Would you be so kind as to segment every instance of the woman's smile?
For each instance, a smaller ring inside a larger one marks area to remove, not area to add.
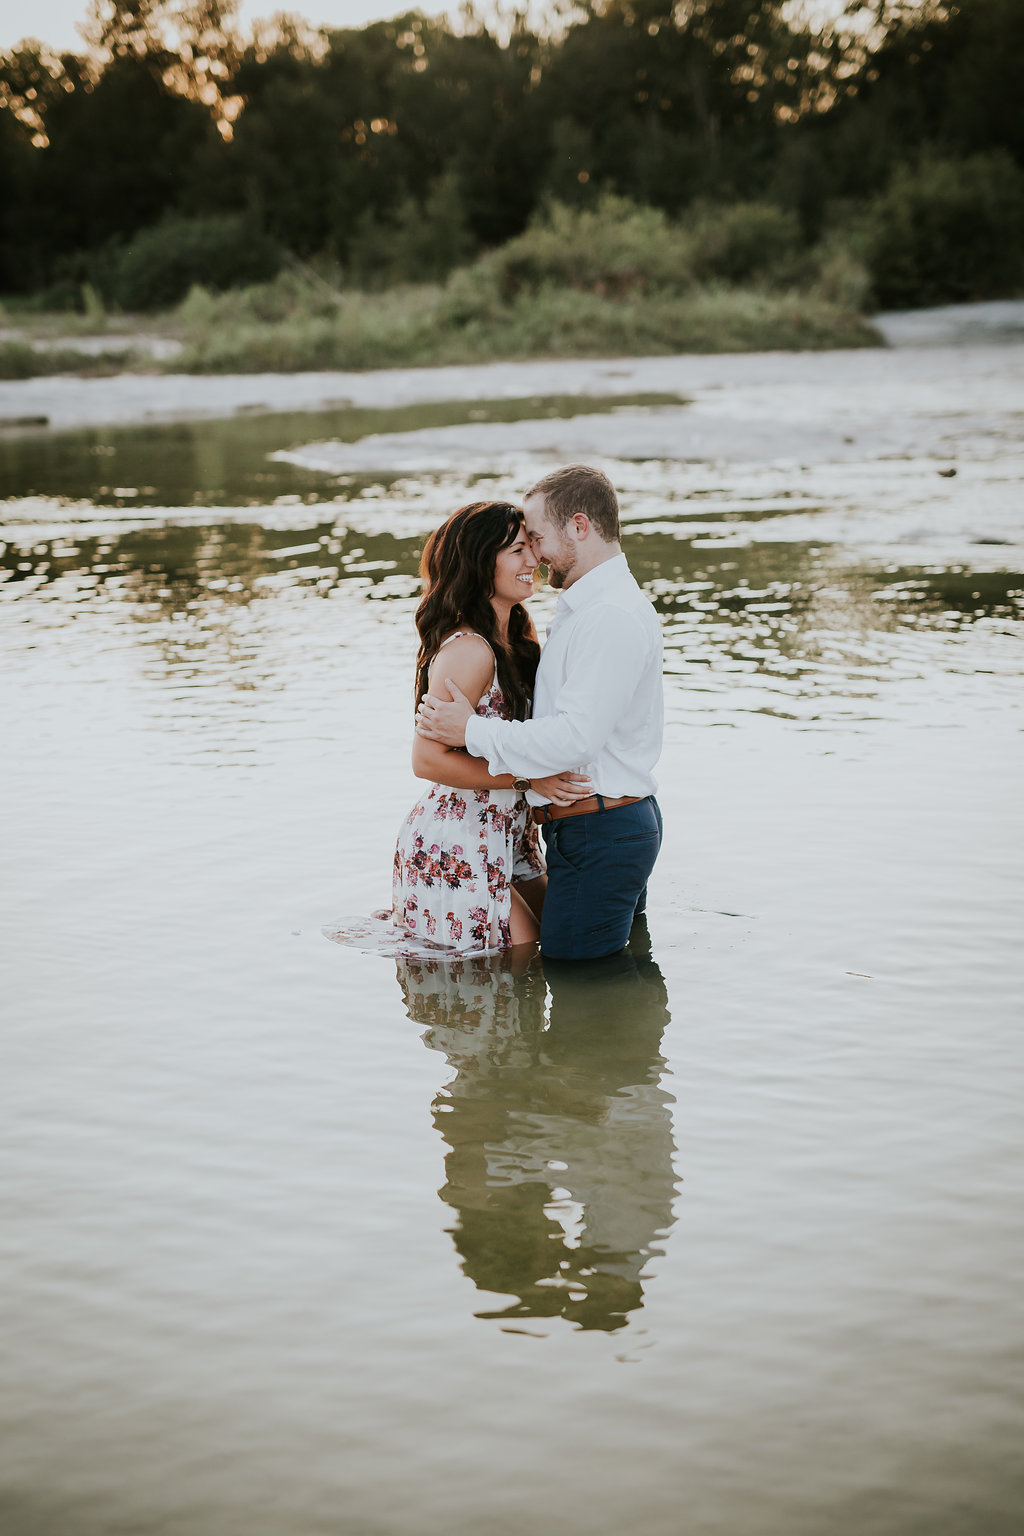
[[[534,574],[538,563],[524,535],[520,535],[507,547],[499,551],[495,559],[494,584],[494,598],[500,601],[521,602],[533,592]]]

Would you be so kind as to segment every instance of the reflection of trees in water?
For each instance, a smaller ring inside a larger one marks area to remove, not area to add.
[[[22,439],[0,446],[0,472],[12,459],[24,490],[58,487],[88,499],[103,477],[107,491],[139,489],[98,532],[76,520],[59,533],[14,528],[0,544],[0,601],[48,604],[48,628],[73,618],[123,626],[145,647],[147,667],[154,680],[239,698],[281,691],[295,682],[287,651],[267,639],[275,634],[335,630],[351,648],[378,648],[380,621],[403,624],[402,648],[412,633],[407,602],[418,595],[419,536],[401,522],[404,491],[387,490],[394,477],[380,476],[372,519],[350,529],[346,501],[303,508],[294,492],[278,513],[264,505],[250,517],[217,517],[212,506],[179,518],[130,519],[169,487],[182,497],[240,460],[256,478],[246,489],[271,493],[270,475],[290,468],[267,459],[267,419],[280,436],[291,417],[53,436],[36,444],[37,462]],[[1020,616],[1019,573],[852,567],[805,543],[754,543],[738,548],[689,535],[690,510],[670,502],[670,522],[630,528],[626,544],[632,568],[651,593],[662,619],[667,675],[686,678],[686,688],[669,692],[673,718],[761,712],[792,718],[851,718],[891,684],[896,661],[917,667],[925,632],[971,626],[985,616],[1014,621]],[[756,520],[756,510],[745,505],[713,514],[725,526],[734,517]],[[346,476],[346,496],[359,503],[360,479]],[[330,597],[342,604],[328,620],[322,601]],[[452,504],[471,492],[450,484]],[[301,620],[287,609],[299,601],[307,605]],[[295,417],[293,430],[310,429],[309,418]],[[321,494],[335,488],[320,475]],[[398,531],[384,526],[398,513]],[[146,446],[160,449],[151,464]]]
[[[267,607],[285,591],[314,599],[344,588],[364,597],[398,598],[417,592],[418,541],[386,532],[368,535],[322,519],[304,527],[268,528],[257,522],[152,523],[92,534],[70,532],[38,542],[32,537],[0,543],[0,581],[6,601],[25,596],[66,607],[75,617],[102,612],[136,626],[145,642],[180,679],[188,672],[244,690],[285,685],[249,668],[257,654],[260,627],[270,614]],[[51,623],[60,606],[50,609]]]
[[[369,432],[395,430],[386,412],[330,411],[299,413],[255,413],[211,420],[149,423],[125,427],[111,426],[0,438],[0,481],[7,496],[40,495],[94,503],[98,507],[265,507],[281,495],[318,503],[334,501],[335,487],[322,473],[271,457],[274,451],[325,438],[352,440]],[[390,483],[395,477],[377,476],[373,483]],[[125,499],[116,488],[131,487],[133,492]],[[353,476],[351,492],[358,495],[360,486]]]
[[[426,1043],[446,1056],[456,1075],[434,1100],[435,1123],[449,1148],[441,1197],[457,1213],[452,1235],[466,1273],[480,1290],[514,1297],[505,1307],[477,1315],[508,1320],[562,1316],[582,1328],[616,1331],[643,1302],[643,1267],[672,1222],[674,1184],[669,1096],[660,1086],[662,1033],[669,1017],[666,990],[658,965],[648,957],[629,950],[607,961],[581,965],[535,961],[517,975],[504,957],[452,963],[399,959],[398,972],[410,1018],[426,1026]]]

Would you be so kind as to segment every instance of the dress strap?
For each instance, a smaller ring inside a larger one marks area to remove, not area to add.
[[[457,631],[450,635],[442,642],[431,661],[431,666],[444,647],[454,639],[466,637],[479,638],[488,648],[491,652],[494,663],[494,671],[491,686],[492,691],[497,685],[498,681],[497,659],[494,655],[493,649],[485,638],[476,631],[466,630],[468,631]]]
[[[483,636],[477,632],[468,630],[466,631],[457,631],[448,636],[441,644],[435,654],[439,654],[440,650],[456,638],[471,637],[481,639],[484,644],[491,650],[493,656],[493,649]]]

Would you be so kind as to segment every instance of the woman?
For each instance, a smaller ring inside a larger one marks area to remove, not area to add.
[[[484,761],[414,735],[413,772],[430,783],[400,828],[394,861],[392,911],[323,931],[339,942],[408,956],[492,952],[536,942],[546,882],[545,868],[525,794],[516,790],[511,775],[492,777]],[[428,538],[420,564],[425,590],[415,618],[420,640],[415,689],[416,706],[427,691],[440,692],[449,677],[485,716],[527,719],[540,650],[533,624],[523,604],[532,591],[536,567],[519,509],[502,502],[480,501],[462,507]],[[544,798],[564,804],[590,793],[590,780],[567,771],[531,782]]]
[[[483,761],[415,735],[412,771],[431,782],[400,828],[394,863],[392,924],[405,936],[458,953],[503,949],[537,941],[546,879],[535,826],[523,793],[516,790],[511,776],[490,776]],[[420,566],[426,589],[415,618],[421,642],[417,663],[415,703],[449,677],[486,717],[527,719],[539,654],[535,628],[523,604],[532,591],[536,566],[519,509],[502,502],[476,502],[457,510],[427,541]],[[563,803],[587,794],[589,780],[568,772],[533,781],[533,787],[545,797]]]

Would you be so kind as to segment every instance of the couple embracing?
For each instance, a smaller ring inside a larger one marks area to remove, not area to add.
[[[415,617],[421,641],[417,669],[413,772],[431,782],[400,829],[394,864],[393,908],[383,916],[400,940],[434,953],[479,954],[537,942],[545,958],[583,960],[611,955],[625,947],[635,917],[644,909],[647,882],[663,837],[653,769],[660,753],[663,722],[661,630],[656,614],[634,579],[620,548],[618,504],[612,483],[598,470],[574,464],[545,476],[528,492],[522,508],[487,500],[462,507],[430,536],[422,557],[425,592]],[[532,620],[524,605],[541,563],[561,597],[541,653]]]

